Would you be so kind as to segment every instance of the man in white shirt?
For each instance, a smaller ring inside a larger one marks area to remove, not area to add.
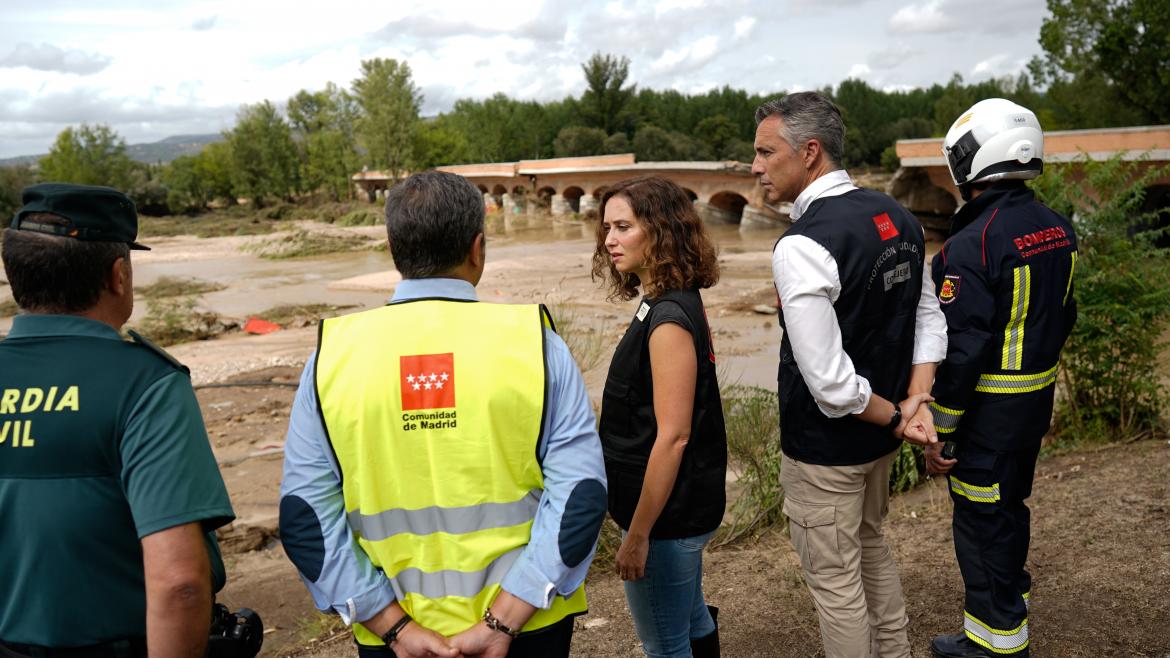
[[[946,326],[929,277],[924,276],[925,244],[921,227],[911,213],[884,194],[856,187],[841,166],[845,129],[839,109],[821,93],[803,92],[772,100],[757,109],[754,169],[769,203],[792,202],[792,226],[774,247],[773,270],[784,331],[778,375],[783,456],[781,478],[792,539],[820,617],[822,637],[827,657],[889,656],[910,656],[907,621],[899,574],[880,528],[887,509],[889,469],[909,426],[928,443],[937,441],[927,402],[936,366],[946,356]]]

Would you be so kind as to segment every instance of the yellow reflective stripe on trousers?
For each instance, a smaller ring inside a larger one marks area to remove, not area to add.
[[[983,647],[997,654],[1012,654],[1021,651],[1028,646],[1029,641],[1027,620],[1025,619],[1017,628],[1010,630],[995,629],[965,611],[964,629],[968,638]]]
[[[1030,300],[1030,266],[1026,265],[1013,269],[1013,294],[1009,320],[1005,329],[1001,363],[1001,370],[1020,370],[1022,366],[1022,358],[1024,342],[1024,328]]]
[[[459,507],[445,507],[433,506],[416,510],[392,509],[368,515],[356,510],[349,512],[347,516],[351,528],[360,538],[370,541],[379,541],[401,534],[427,535],[439,532],[451,534],[465,534],[482,530],[514,526],[534,519],[543,490],[533,489],[522,499],[507,503],[488,503]]]
[[[1066,292],[1062,304],[1067,305],[1071,290],[1071,286],[1073,282],[1078,253],[1074,250],[1071,254],[1071,261],[1069,277],[1066,287]]]
[[[957,494],[973,502],[980,503],[994,503],[1000,501],[1000,494],[999,483],[989,486],[983,486],[968,484],[958,479],[953,475],[949,477],[951,490]]]
[[[1016,375],[993,373],[983,374],[976,384],[976,391],[985,393],[1012,394],[1025,393],[1040,390],[1054,384],[1056,380],[1057,365],[1047,370],[1039,373]]]
[[[931,402],[929,406],[933,416],[933,421],[936,431],[941,434],[952,433],[956,431],[964,411],[953,409]]]

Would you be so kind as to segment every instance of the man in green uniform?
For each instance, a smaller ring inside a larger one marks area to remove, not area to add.
[[[137,656],[202,657],[208,640],[213,592],[225,583],[224,567],[212,531],[235,518],[212,453],[187,370],[158,348],[131,333],[135,342],[124,342],[119,332],[134,307],[130,249],[138,249],[136,207],[126,196],[110,188],[50,183],[24,189],[23,204],[3,237],[2,258],[14,298],[22,310],[0,347],[0,534],[4,545],[0,566],[0,656],[132,657]]]

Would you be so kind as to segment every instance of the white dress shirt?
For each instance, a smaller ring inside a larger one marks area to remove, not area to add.
[[[824,247],[806,236],[792,236],[779,241],[772,258],[773,278],[782,304],[786,329],[797,364],[818,406],[827,417],[836,418],[863,412],[872,396],[871,384],[857,373],[851,358],[843,350],[841,333],[833,306],[841,293],[841,284],[836,261]],[[936,297],[932,278],[923,271],[921,292],[916,314],[913,364],[941,362],[947,353],[947,324]],[[813,181],[794,201],[790,217],[793,222],[798,221],[816,199],[844,194],[856,188],[845,170],[835,170]]]

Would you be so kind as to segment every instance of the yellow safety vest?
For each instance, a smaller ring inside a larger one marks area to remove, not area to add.
[[[478,622],[499,591],[502,579],[527,544],[544,484],[536,452],[543,426],[545,379],[542,327],[552,325],[543,306],[494,304],[432,299],[399,303],[321,322],[316,365],[316,389],[326,430],[340,467],[347,520],[361,548],[387,576],[402,608],[422,625],[448,637]],[[583,586],[567,597],[556,596],[549,610],[538,610],[522,630],[543,628],[587,609]],[[375,634],[356,623],[353,630],[360,645],[375,646],[383,644]]]

